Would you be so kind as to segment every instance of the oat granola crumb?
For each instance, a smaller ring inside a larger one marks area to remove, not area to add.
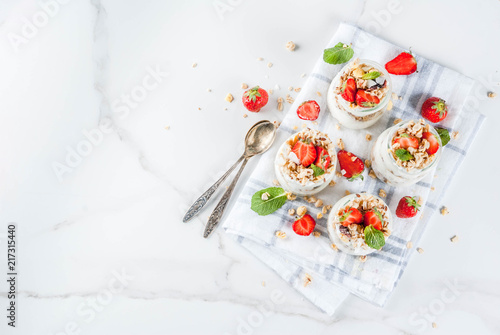
[[[435,191],[435,187],[431,187],[431,191]]]
[[[288,214],[291,216],[295,215],[295,209],[291,208],[288,210]]]
[[[300,92],[301,90],[300,86],[299,88],[295,88],[294,91],[296,92]]]
[[[334,244],[332,242],[331,246],[333,250],[334,249],[336,251],[338,251],[338,247]]]
[[[286,237],[286,233],[282,231],[276,231],[275,234],[275,236],[281,239],[285,239]]]
[[[315,207],[322,207],[323,205],[323,201],[320,199],[318,199],[315,203]]]
[[[287,199],[291,201],[292,201],[296,200],[297,196],[295,194],[288,192],[287,195]]]
[[[366,134],[365,137],[367,141],[371,141],[372,139],[372,135],[370,134]]]
[[[379,192],[379,197],[384,198],[388,195],[387,194],[385,190],[384,189],[380,189]]]
[[[347,190],[345,190],[345,194],[346,196],[351,194],[351,192]]]
[[[318,213],[317,214],[317,219],[321,219],[323,216],[324,215],[320,212]]]
[[[406,245],[407,248],[410,249],[414,246],[413,245],[411,241],[409,241]]]
[[[386,110],[389,111],[393,109],[393,104],[392,100],[389,100],[388,104],[387,105]]]
[[[396,118],[393,122],[394,126],[395,125],[401,122],[403,120],[399,118]]]
[[[269,89],[268,91],[269,95],[272,95],[274,91],[273,89]]]
[[[233,94],[228,93],[226,96],[225,101],[226,99],[226,101],[231,103],[234,99],[232,95]]]
[[[242,83],[241,86],[242,89],[247,89],[248,87],[249,86],[245,83]]]
[[[315,238],[316,236],[316,238],[321,236],[321,233],[317,231],[313,231],[313,233],[312,233]]]
[[[286,101],[291,104],[295,101],[294,100],[291,96],[287,95],[286,100]]]
[[[419,198],[417,202],[420,206],[421,205],[423,204],[423,198],[419,196]]]
[[[170,126],[165,126],[165,129],[168,130],[170,129]]]
[[[267,64],[268,68],[271,68],[273,65],[274,64],[270,62]]]
[[[339,149],[343,150],[345,149],[345,145],[342,139],[340,137],[337,141],[337,145]]]
[[[313,195],[309,197],[308,196],[307,201],[310,203],[315,203],[317,200],[317,198]]]
[[[301,76],[301,78],[304,78],[306,75],[306,73],[302,73]]]
[[[317,91],[316,93],[318,96],[322,96],[321,92]]]
[[[293,87],[291,86],[289,86],[288,89],[289,91],[293,91]]]
[[[336,182],[333,180],[331,182],[330,180],[329,186],[335,186]]]
[[[207,92],[211,92],[212,91],[209,87],[207,90]]]
[[[394,92],[392,92],[392,99],[397,100],[398,98],[397,94]]]
[[[366,159],[364,163],[365,163],[365,167],[368,168],[372,167],[371,166],[371,160],[367,159]]]
[[[312,277],[308,274],[306,272],[304,280],[304,287],[307,287],[312,281]]]
[[[198,107],[198,110],[201,110],[201,107]]]
[[[340,124],[337,123],[335,126],[337,130],[340,130],[341,128]]]
[[[432,324],[432,328],[437,328],[437,325],[434,321]]]
[[[293,41],[289,41],[288,43],[287,41],[286,48],[289,51],[294,51],[296,46],[294,42]]]
[[[270,194],[267,192],[266,192],[261,195],[261,199],[265,201],[269,199]]]
[[[417,252],[421,254],[425,252],[424,251],[422,248],[419,247],[415,250],[417,250]]]
[[[307,212],[307,208],[304,206],[299,206],[296,211],[297,215],[302,216],[306,214]]]
[[[311,122],[315,125],[316,125],[320,124],[316,121]]]
[[[259,57],[258,56],[257,61],[262,61],[265,59],[261,57]]]
[[[444,215],[442,216],[449,214],[449,212],[447,208],[448,207],[443,206],[440,211],[441,215]]]
[[[293,129],[296,130],[298,129],[298,126],[293,126]]]
[[[327,206],[323,206],[322,208],[322,212],[323,214],[327,214],[328,210],[328,207]]]
[[[335,174],[336,174],[336,177],[341,178],[342,176],[342,174],[341,173],[337,171]]]
[[[283,99],[284,98],[280,97],[277,99],[278,105],[278,109],[279,111],[283,111]]]
[[[378,178],[377,177],[372,168],[369,173],[369,176],[374,179]]]
[[[266,282],[264,281],[263,280],[261,284],[264,288],[266,286]]]
[[[488,92],[487,95],[489,98],[494,98],[498,95],[494,92]]]
[[[454,236],[450,238],[450,241],[454,243],[458,242],[458,237],[459,236],[455,235]]]
[[[366,255],[365,255],[363,255],[359,257],[360,262],[364,263],[365,261],[366,263],[367,257]]]
[[[306,128],[307,126],[308,125],[304,123],[303,125],[302,123],[302,128]]]
[[[458,137],[459,133],[458,131],[453,131],[451,134],[451,136],[455,141]]]
[[[273,121],[275,128],[279,128],[281,124],[281,122],[277,121]]]
[[[278,180],[276,179],[274,179],[272,183],[276,186],[279,186],[280,184]]]
[[[243,114],[243,118],[247,118],[249,116],[247,114]]]
[[[192,66],[192,68],[196,68],[198,64],[197,63],[193,63]]]

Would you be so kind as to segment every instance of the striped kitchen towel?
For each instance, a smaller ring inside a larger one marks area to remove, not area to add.
[[[398,97],[393,100],[393,109],[388,112],[372,127],[360,130],[352,130],[336,126],[337,122],[328,111],[326,103],[327,91],[332,79],[344,65],[329,65],[322,60],[322,50],[318,50],[319,59],[297,98],[288,111],[279,128],[275,144],[260,159],[224,220],[223,225],[227,233],[234,234],[236,241],[273,269],[286,281],[328,314],[333,314],[336,309],[350,293],[380,306],[384,305],[400,278],[414,249],[406,247],[409,241],[417,245],[427,224],[439,206],[439,201],[464,158],[484,119],[483,115],[467,106],[466,100],[474,83],[472,79],[416,55],[419,72],[408,76],[392,76],[393,91]],[[365,170],[363,182],[350,182],[343,178],[336,178],[337,185],[325,189],[316,196],[326,204],[333,204],[347,192],[366,192],[378,195],[382,188],[386,193],[386,202],[394,212],[400,198],[406,195],[418,195],[424,199],[424,206],[416,218],[402,220],[395,217],[394,230],[381,251],[370,254],[365,262],[361,262],[359,257],[333,250],[326,229],[327,215],[317,221],[316,229],[322,235],[305,237],[294,234],[291,227],[294,218],[286,213],[290,209],[303,204],[314,217],[322,210],[300,198],[294,201],[289,201],[279,210],[268,216],[259,216],[250,209],[251,197],[258,190],[272,186],[275,178],[273,164],[278,148],[289,136],[302,128],[303,124],[327,133],[334,143],[341,137],[347,149],[363,159],[367,159],[372,146],[379,134],[392,125],[396,117],[404,120],[421,118],[420,109],[424,101],[431,96],[439,96],[449,103],[449,116],[439,125],[458,132],[459,136],[444,147],[439,165],[423,180],[412,186],[394,188],[368,176]],[[331,47],[339,42],[351,43],[356,57],[373,60],[383,65],[404,50],[390,43],[348,24],[341,24],[327,47]],[[316,100],[322,109],[317,123],[300,120],[296,114],[297,106],[305,100]],[[277,230],[285,232],[287,237],[281,240],[274,235]],[[366,140],[366,134],[373,136],[371,141]]]

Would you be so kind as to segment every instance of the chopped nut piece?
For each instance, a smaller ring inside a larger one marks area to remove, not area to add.
[[[379,197],[384,198],[388,195],[387,194],[385,190],[384,189],[380,189],[379,192]]]
[[[397,94],[394,92],[392,92],[392,99],[397,100],[398,98]]]
[[[285,239],[286,237],[286,233],[282,231],[276,231],[275,234],[275,236],[281,239]]]
[[[432,324],[432,328],[437,328],[437,325],[434,321]]]
[[[279,111],[283,111],[283,99],[284,98],[280,97],[277,99],[278,105],[278,109]]]
[[[280,184],[278,180],[276,179],[274,179],[272,183],[276,186],[279,186]]]
[[[294,42],[292,41],[288,41],[290,42],[287,42],[286,46],[287,50],[292,51],[294,51],[296,46]]]
[[[350,191],[346,190],[345,189],[345,194],[346,196],[351,194]]]
[[[451,134],[451,136],[455,141],[458,137],[459,133],[458,131],[453,131]]]
[[[372,167],[371,166],[371,160],[367,159],[366,159],[364,163],[365,163],[365,167],[368,168]]]
[[[450,239],[452,241],[450,242],[456,243],[454,242],[458,242],[458,237],[459,236],[455,235]]]
[[[262,61],[265,60],[261,57],[258,57],[257,60],[258,61]]]
[[[266,192],[261,195],[261,199],[264,200],[264,201],[269,199],[270,194],[267,192]]]
[[[287,199],[291,201],[296,200],[296,196],[297,197],[295,194],[288,192],[287,195]]]
[[[337,130],[340,130],[341,128],[340,124],[337,123],[335,126]]]
[[[414,246],[413,245],[411,241],[409,241],[406,245],[407,248],[410,249]]]
[[[449,212],[447,208],[448,207],[443,206],[440,211],[441,215],[444,215],[442,216],[449,214]]]
[[[198,64],[197,63],[193,63],[192,66],[194,68],[196,68]]]
[[[323,214],[327,214],[328,210],[328,207],[327,206],[323,206],[322,208],[322,212]]]
[[[494,92],[488,92],[487,95],[489,98],[494,98],[498,95]]]
[[[274,65],[270,62],[267,64],[268,68],[270,68]]]
[[[394,126],[395,125],[401,122],[403,120],[399,118],[396,118],[393,122]]]
[[[307,201],[310,203],[314,203],[318,200],[317,199],[315,196],[312,196],[308,197]]]
[[[232,102],[234,99],[232,95],[233,94],[228,93],[225,99],[227,102]]]
[[[421,254],[425,252],[424,251],[422,248],[419,247],[416,249],[417,251],[418,252]]]
[[[342,176],[342,174],[341,173],[337,171],[336,173],[336,177],[341,178]]]
[[[298,126],[293,126],[293,129],[296,130],[298,129]]]
[[[320,237],[321,235],[321,233],[317,231],[313,231],[313,233],[312,233],[314,237]]]
[[[198,110],[201,110],[201,107],[198,107]]]
[[[295,215],[295,209],[291,208],[288,210],[288,214],[291,216]]]
[[[386,110],[388,111],[392,110],[393,106],[393,104],[392,100],[388,100],[390,101],[388,102]]]
[[[307,287],[312,281],[312,277],[308,274],[306,272],[304,280],[304,287]]]
[[[289,91],[293,91],[293,87],[291,86],[289,86],[288,89]]]
[[[321,219],[323,216],[324,215],[320,212],[318,213],[317,214],[317,219]]]
[[[296,211],[297,215],[302,216],[306,214],[307,210],[308,209],[304,206],[299,206]]]
[[[300,92],[301,90],[301,88],[295,88],[294,91],[296,92]]]
[[[315,207],[322,207],[323,205],[323,201],[320,199],[318,199],[315,203]]]
[[[243,114],[243,118],[247,118],[249,116],[247,114]]]
[[[345,149],[345,145],[342,139],[340,137],[337,141],[337,145],[339,149],[343,150]]]
[[[435,187],[431,187],[431,191],[435,191]]]
[[[421,197],[420,196],[417,202],[420,206],[421,205],[423,204],[423,198]]]
[[[322,96],[321,92],[317,91],[316,93],[318,96]]]
[[[370,134],[366,134],[365,137],[367,141],[371,141],[372,139],[372,135]]]
[[[241,86],[242,89],[247,89],[248,87],[249,86],[245,83],[242,83]]]
[[[372,178],[374,179],[378,178],[377,177],[374,171],[372,170],[374,169],[371,169],[368,175]]]
[[[364,263],[365,261],[366,263],[367,257],[366,255],[365,255],[363,255],[359,257],[360,262]]]
[[[332,242],[331,246],[333,250],[334,249],[336,251],[338,251],[338,247],[334,244]]]
[[[330,180],[329,186],[335,186],[336,182],[333,180],[331,182]]]

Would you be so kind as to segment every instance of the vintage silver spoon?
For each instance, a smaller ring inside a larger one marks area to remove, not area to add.
[[[197,199],[189,209],[183,218],[183,222],[187,222],[200,212],[217,189],[243,159],[247,159],[257,154],[263,153],[265,151],[270,147],[274,140],[275,134],[275,129],[274,124],[269,121],[265,120],[257,123],[251,127],[245,138],[245,152],[228,171]],[[233,182],[235,184],[243,168],[243,166]],[[231,195],[230,191],[227,198]],[[226,193],[232,188],[230,187]]]

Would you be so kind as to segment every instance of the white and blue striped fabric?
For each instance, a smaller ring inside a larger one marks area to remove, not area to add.
[[[439,208],[439,201],[467,153],[474,138],[484,119],[483,115],[467,106],[466,101],[474,84],[472,79],[416,55],[419,72],[408,76],[392,76],[393,90],[401,99],[393,99],[393,109],[385,114],[374,126],[363,130],[336,129],[337,122],[330,114],[326,104],[327,90],[333,78],[343,66],[326,64],[322,59],[322,50],[318,50],[320,58],[294,103],[288,111],[278,131],[276,142],[271,149],[262,156],[224,220],[224,229],[235,236],[236,241],[273,269],[285,280],[321,309],[331,315],[349,294],[353,294],[377,305],[383,306],[400,279],[415,248],[407,249],[407,241],[417,245],[427,224]],[[318,220],[316,230],[322,234],[318,237],[311,236],[305,237],[296,235],[291,228],[294,218],[287,213],[288,209],[305,205],[314,218],[320,210],[301,198],[288,202],[279,210],[268,216],[259,216],[250,209],[251,196],[258,190],[272,186],[275,178],[273,164],[278,148],[290,135],[302,128],[303,124],[327,133],[334,143],[341,137],[347,149],[363,159],[367,159],[377,136],[398,118],[405,120],[421,118],[420,111],[423,101],[432,96],[438,96],[446,100],[449,106],[449,116],[439,125],[460,133],[458,137],[445,146],[438,166],[424,179],[413,186],[394,188],[368,176],[368,170],[364,174],[364,181],[350,182],[344,178],[336,179],[337,185],[327,188],[315,196],[331,206],[344,195],[345,191],[378,194],[381,188],[388,194],[385,200],[394,213],[401,196],[417,195],[423,198],[425,204],[417,217],[403,220],[395,217],[394,230],[381,251],[370,254],[364,263],[357,257],[333,250],[326,229],[327,216]],[[403,49],[351,25],[342,23],[327,47],[331,47],[340,42],[351,44],[355,52],[354,57],[371,60],[384,64],[399,54]],[[297,106],[305,100],[316,100],[322,109],[317,124],[299,119],[296,114]],[[287,237],[281,240],[274,235],[277,230],[285,231]],[[304,287],[305,274],[312,276],[312,282]],[[366,134],[372,135],[372,141],[366,141]]]

